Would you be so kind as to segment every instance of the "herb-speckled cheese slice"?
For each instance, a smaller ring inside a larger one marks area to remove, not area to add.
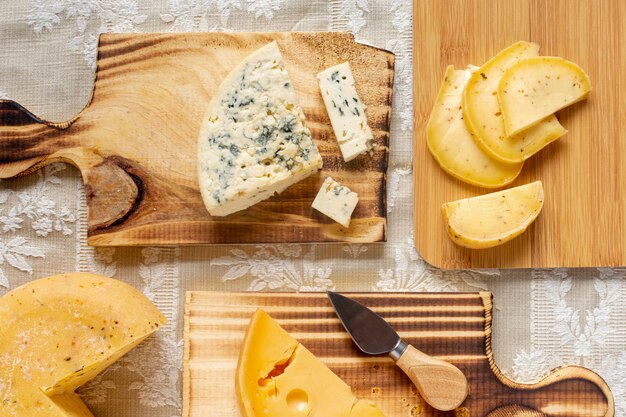
[[[365,106],[359,98],[355,87],[355,83],[348,61],[327,69],[317,75],[322,96],[337,140],[344,159],[347,162],[373,149],[374,143],[373,133],[367,122],[365,111]]]
[[[198,140],[198,165],[199,185],[205,205],[212,216],[224,216],[244,209],[266,199],[314,173],[322,167],[322,159],[304,122],[305,118],[276,42],[272,42],[251,54],[235,67],[222,83],[208,107]]]
[[[356,398],[348,385],[337,376],[308,350],[294,339],[262,310],[257,310],[247,330],[236,371],[236,387],[243,417],[384,417],[382,411],[369,401]]]
[[[454,70],[454,66],[448,66],[443,82],[436,100],[427,125],[427,144],[431,153],[444,171],[465,182],[478,186],[490,188],[500,187],[513,181],[520,174],[523,162],[511,164],[494,159],[483,152],[473,139],[464,122],[461,104],[463,90],[472,73],[472,69],[460,70]]]
[[[581,67],[560,57],[540,57],[529,57],[517,63],[506,71],[499,82],[498,89],[498,98],[502,111],[502,115],[506,131],[509,136],[516,134],[535,125],[559,110],[586,98],[591,90],[590,79]]]
[[[358,202],[358,197],[357,193],[353,192],[347,187],[334,180],[330,177],[327,177],[319,191],[312,205],[313,208],[319,211],[347,228],[349,226],[352,214]]]
[[[165,318],[143,294],[126,284],[116,280],[88,273],[71,273],[33,281],[6,294],[0,298],[0,417],[64,417],[93,416],[74,391],[99,373],[137,345],[165,323]]]
[[[552,142],[567,132],[554,115],[550,115],[539,123],[511,137],[507,135],[500,105],[498,100],[497,93],[499,83],[506,71],[519,62],[539,54],[539,45],[522,41],[514,44],[501,51],[473,73],[464,88],[462,105],[464,120],[469,131],[477,144],[482,150],[493,158],[512,164],[522,162]]]
[[[523,233],[537,217],[542,209],[544,200],[544,192],[541,180],[531,183],[497,192],[450,202],[442,205],[442,213],[447,232],[451,240],[458,245],[474,249],[481,249],[493,247],[509,241]]]

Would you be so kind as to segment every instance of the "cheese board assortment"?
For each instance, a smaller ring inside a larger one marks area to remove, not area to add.
[[[376,404],[360,415],[396,417],[464,416],[499,417],[526,416],[549,417],[612,417],[614,400],[605,382],[589,369],[573,366],[560,367],[535,384],[519,384],[505,377],[495,365],[491,348],[492,328],[492,302],[490,293],[430,293],[348,294],[351,298],[370,308],[392,324],[402,339],[428,354],[453,364],[463,372],[469,384],[469,394],[460,406],[450,411],[437,411],[426,403],[409,377],[387,356],[368,356],[358,349],[347,334],[325,294],[305,293],[228,293],[193,291],[187,293],[185,307],[183,377],[183,417],[195,417],[210,414],[216,417],[261,416],[264,406],[251,413],[247,394],[242,398],[235,386],[235,374],[244,362],[255,361],[248,368],[268,373],[277,368],[271,385],[263,385],[257,376],[253,381],[262,385],[255,400],[281,409],[280,416],[325,415],[348,416],[349,412],[323,413],[330,407],[359,399],[358,405],[368,401]],[[281,349],[283,342],[290,346],[305,346],[307,354],[290,356],[291,349]],[[318,396],[325,392],[325,387],[331,387],[336,394],[322,400]],[[248,346],[251,337],[257,338],[256,350]],[[289,393],[296,392],[299,401],[290,402]],[[304,407],[302,413],[292,409],[290,404]],[[351,391],[338,381],[344,381]],[[261,318],[266,326],[258,325]]]
[[[73,163],[80,169],[86,189],[89,245],[103,246],[232,243],[312,242],[378,242],[386,240],[386,175],[388,161],[394,55],[388,51],[357,43],[351,34],[322,32],[310,33],[282,33],[105,34],[100,38],[93,96],[86,109],[67,123],[44,122],[12,102],[0,102],[0,179],[24,175],[57,160]],[[310,206],[328,175],[359,195],[350,223],[339,224]],[[318,82],[317,74],[328,74],[336,80],[332,86],[322,79]]]
[[[591,88],[589,78],[582,69],[575,64],[557,57],[539,57],[539,45],[527,42],[517,42],[503,50],[481,67],[470,66],[466,71],[455,71],[451,65],[447,69],[442,86],[427,125],[427,141],[429,150],[445,172],[466,183],[489,188],[505,186],[517,178],[525,160],[567,132],[553,113],[586,98]],[[537,217],[543,205],[544,197],[542,183],[538,181],[517,188],[443,204],[442,211],[448,235],[457,245],[472,249],[483,249],[501,245],[520,235]]]
[[[494,364],[491,349],[491,293],[423,294],[353,294],[352,299],[330,292],[330,302],[324,294],[188,292],[185,307],[183,375],[183,417],[207,415],[256,417],[265,416],[401,416],[409,412],[411,416],[475,415],[501,417],[515,415],[613,417],[614,400],[606,383],[590,370],[574,366],[558,368],[536,384],[520,385],[504,377]],[[75,391],[159,329],[166,319],[144,295],[123,282],[91,273],[71,273],[35,280],[0,297],[0,335],[2,416],[94,417]],[[370,354],[390,353],[390,357],[367,357],[356,351],[334,310],[361,350]],[[395,343],[377,351],[386,338]],[[387,323],[393,323],[400,334],[395,333]],[[420,346],[430,357],[410,345]]]
[[[626,193],[626,172],[623,168],[624,142],[618,133],[626,129],[621,102],[626,90],[618,72],[606,71],[625,59],[623,50],[605,47],[614,39],[624,38],[626,30],[615,20],[625,12],[622,4],[610,3],[590,14],[589,3],[562,0],[499,2],[495,0],[457,0],[446,4],[434,1],[414,1],[414,67],[419,68],[414,77],[414,207],[415,244],[420,255],[429,263],[439,268],[527,268],[620,266],[626,264],[625,226],[626,222]],[[481,240],[502,232],[495,245],[458,245],[465,237],[455,238],[441,218],[442,204],[491,193],[491,188],[514,188],[541,180],[543,188],[542,211],[526,232],[513,239],[507,239],[532,217],[522,216],[507,232],[494,226],[507,211],[491,211],[494,222],[481,225],[487,234]]]
[[[15,102],[0,99],[0,179],[20,177],[58,160],[74,164],[81,172],[86,194],[88,243],[94,246],[184,245],[348,242],[371,243],[387,241],[386,187],[395,57],[392,52],[356,42],[352,34],[324,32],[101,34],[92,100],[83,111],[67,122],[43,121]],[[596,27],[609,18],[606,10],[590,15],[566,0],[548,0],[555,10],[574,9],[575,20],[537,12],[534,0],[499,3],[514,24],[502,26],[487,18],[494,0],[465,0],[474,13],[457,14],[454,7],[435,1],[414,1],[415,43],[415,133],[415,243],[423,258],[439,267],[492,267],[601,266],[626,264],[625,170],[615,170],[625,143],[612,131],[609,148],[594,152],[595,118],[607,117],[601,111],[619,110],[619,88],[609,92],[602,67],[609,58],[592,59],[604,37],[593,30],[582,49],[569,35],[579,23]],[[492,293],[255,293],[186,291],[184,307],[182,417],[614,417],[616,404],[607,383],[590,369],[563,365],[530,385],[511,381],[494,364],[492,348]],[[0,296],[0,417],[94,417],[76,390],[159,330],[167,320],[147,296],[115,278],[76,272],[35,280]],[[461,49],[450,25],[475,32],[470,47]],[[578,231],[581,216],[608,215],[610,233],[591,221]],[[609,214],[600,199],[608,189],[617,192]],[[599,247],[590,250],[570,237],[581,234]],[[541,30],[555,21],[556,39]],[[3,255],[14,266],[17,255]],[[604,174],[608,185],[597,185]],[[624,121],[610,119],[616,128]]]

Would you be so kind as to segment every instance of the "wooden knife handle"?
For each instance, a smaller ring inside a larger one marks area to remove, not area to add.
[[[434,358],[422,352],[410,345],[407,348],[396,363],[409,377],[414,384],[425,401],[434,408],[443,411],[450,411],[460,406],[468,395],[468,385],[466,377],[458,368],[451,364],[442,360]]]

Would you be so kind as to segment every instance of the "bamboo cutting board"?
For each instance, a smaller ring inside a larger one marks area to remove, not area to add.
[[[415,0],[414,5],[414,75],[415,111],[414,164],[415,240],[418,251],[429,263],[442,268],[573,267],[626,266],[626,126],[626,80],[622,70],[626,65],[626,25],[622,24],[626,13],[626,1],[519,0],[511,1],[489,0]],[[447,236],[440,211],[441,203],[490,192],[458,181],[442,171],[427,149],[425,130],[430,113],[447,64],[463,69],[469,64],[480,65],[504,48],[520,39],[540,43],[542,55],[557,55],[579,64],[590,76],[593,90],[587,100],[563,110],[556,115],[569,132],[526,162],[521,174],[511,187],[538,180],[542,180],[545,190],[544,210],[525,234],[502,246],[485,250],[464,249],[453,244]]]
[[[353,298],[371,308],[389,321],[405,340],[424,352],[451,362],[460,368],[469,380],[470,395],[459,409],[448,413],[435,411],[423,402],[408,377],[387,356],[373,357],[360,353],[342,326],[324,294],[188,292],[186,296],[183,373],[183,417],[240,417],[235,388],[235,370],[245,331],[255,310],[261,307],[286,330],[328,366],[350,386],[357,397],[373,400],[388,417],[614,417],[614,401],[608,386],[598,375],[585,368],[569,366],[556,369],[539,382],[531,385],[518,384],[506,378],[494,364],[491,348],[491,333],[492,304],[490,293],[474,293],[350,294]]]
[[[373,242],[386,240],[386,183],[394,57],[390,52],[355,42],[352,35],[344,33],[201,33],[195,34],[102,34],[99,42],[96,78],[91,102],[75,119],[65,123],[50,123],[39,120],[15,103],[0,100],[0,178],[9,178],[27,174],[49,163],[60,160],[72,163],[80,169],[85,185],[88,210],[88,243],[95,246],[181,244],[347,241]],[[210,217],[202,202],[196,176],[196,143],[206,106],[226,75],[246,56],[273,40],[277,41],[324,163],[322,172],[288,188],[283,194],[224,218]],[[319,91],[316,74],[326,68],[345,61],[350,61],[360,98],[367,106],[368,121],[374,133],[376,145],[372,156],[363,156],[344,164]],[[311,204],[326,175],[330,175],[359,194],[360,199],[349,230],[345,229],[311,208]]]

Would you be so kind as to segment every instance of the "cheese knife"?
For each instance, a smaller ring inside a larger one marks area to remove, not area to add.
[[[367,354],[373,355],[388,354],[407,375],[417,388],[423,399],[434,408],[443,411],[450,411],[460,406],[468,395],[468,386],[466,377],[457,367],[445,361],[429,356],[402,340],[393,328],[381,317],[368,308],[353,300],[337,293],[328,291],[327,294],[341,322],[359,349]]]

